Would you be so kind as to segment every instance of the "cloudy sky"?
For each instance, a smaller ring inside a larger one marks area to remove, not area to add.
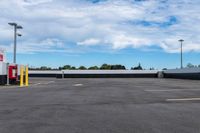
[[[103,63],[118,64],[124,64],[129,68],[140,63],[146,68],[154,67],[160,69],[167,67],[170,68],[175,68],[180,66],[180,46],[179,39],[184,39],[184,65],[190,62],[194,64],[200,64],[200,13],[200,0],[0,0],[0,48],[6,49],[7,55],[7,60],[12,63],[13,37],[13,28],[6,23],[11,22],[16,22],[25,28],[18,32],[24,35],[18,39],[17,54],[17,62],[34,66],[48,65],[54,67],[60,66],[66,64],[77,66],[83,65],[88,66],[95,65],[99,65]]]

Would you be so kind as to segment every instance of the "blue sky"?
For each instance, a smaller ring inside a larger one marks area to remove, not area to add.
[[[18,39],[17,58],[17,62],[21,64],[28,64],[35,67],[46,65],[53,67],[57,67],[66,64],[77,66],[83,65],[87,66],[96,65],[100,65],[104,63],[113,64],[123,64],[128,68],[135,66],[140,62],[145,68],[153,67],[158,69],[167,68],[176,68],[180,66],[180,43],[177,41],[181,38],[185,40],[183,48],[184,52],[184,64],[191,63],[196,64],[200,64],[200,29],[199,25],[200,19],[199,10],[200,0],[122,0],[8,0],[0,0],[0,48],[6,49],[7,55],[7,60],[12,63],[13,35],[13,29],[6,23],[11,22],[16,22],[22,25],[25,29],[18,31],[24,35]]]

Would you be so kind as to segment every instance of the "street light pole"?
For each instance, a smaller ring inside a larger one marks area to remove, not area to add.
[[[17,29],[22,29],[24,28],[16,23],[8,23],[9,25],[14,26],[14,50],[13,55],[14,53],[13,58],[13,63],[16,63],[16,56],[17,42],[17,36],[21,36],[22,35],[17,33]]]
[[[14,50],[13,63],[16,63],[16,49],[17,45],[16,47],[17,43],[17,26],[15,24],[14,29]]]
[[[183,69],[183,41],[185,40],[181,39],[179,41],[181,44],[181,69]]]

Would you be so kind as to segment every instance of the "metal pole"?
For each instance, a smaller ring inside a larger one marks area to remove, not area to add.
[[[16,64],[16,47],[17,43],[16,45],[17,41],[17,25],[15,25],[14,28],[14,58],[13,56],[14,60],[13,58],[13,63]]]
[[[185,40],[181,39],[179,41],[181,44],[181,69],[183,69],[183,41]]]
[[[24,28],[16,23],[8,23],[9,25],[14,26],[14,48],[13,55],[14,53],[13,59],[13,63],[16,64],[16,56],[17,42],[17,36],[21,36],[22,35],[17,33],[17,29],[22,29]]]
[[[7,69],[7,85],[9,85],[9,63],[8,62],[6,67]]]
[[[183,51],[182,44],[182,40],[181,42],[181,69],[183,69]]]
[[[64,71],[62,71],[62,79],[64,79]]]

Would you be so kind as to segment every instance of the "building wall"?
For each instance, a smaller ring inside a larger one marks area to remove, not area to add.
[[[4,50],[0,49],[0,62],[6,62],[6,55]]]
[[[0,62],[0,85],[2,85],[6,84],[7,78],[7,64],[3,62]]]

